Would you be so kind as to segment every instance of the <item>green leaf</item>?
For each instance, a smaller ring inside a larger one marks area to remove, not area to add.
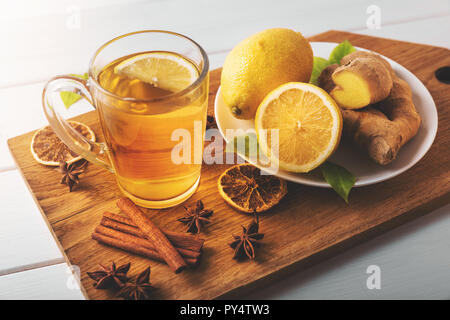
[[[83,74],[69,74],[70,76],[77,77],[83,80],[87,80],[89,77],[88,73],[87,72]]]
[[[82,98],[81,97],[81,96],[76,93],[68,91],[61,91],[60,94],[60,96],[67,110],[72,104],[73,104]]]
[[[354,185],[356,180],[355,176],[343,167],[333,163],[329,162],[325,162],[325,163],[321,165],[321,171],[324,178],[331,187],[344,199],[347,204],[348,202],[348,196],[350,191]]]
[[[315,84],[313,85],[318,85],[318,81],[317,83],[318,78],[323,70],[324,69],[329,65],[330,65],[329,61],[321,57],[314,57],[313,64],[313,68],[311,76],[310,83]]]
[[[345,56],[355,51],[357,51],[356,50],[348,40],[345,40],[335,47],[331,53],[329,59],[329,63],[332,64],[336,64],[334,63],[340,64],[341,59]]]
[[[79,94],[69,91],[60,91],[60,96],[66,108],[67,109],[76,102],[82,98]],[[69,74],[70,76],[77,77],[83,80],[87,80],[89,76],[87,72],[83,74]]]
[[[248,158],[256,158],[259,153],[259,147],[256,134],[254,133],[249,133],[244,135],[238,136],[228,143],[227,143],[225,151],[228,152],[234,152],[244,156]]]

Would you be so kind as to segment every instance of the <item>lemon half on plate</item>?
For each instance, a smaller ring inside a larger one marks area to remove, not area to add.
[[[308,172],[317,167],[329,158],[339,145],[342,129],[342,116],[339,108],[335,102],[325,91],[318,87],[310,84],[297,82],[290,82],[280,86],[267,95],[258,108],[255,119],[255,127],[258,137],[258,142],[261,149],[271,161],[277,163],[281,169],[291,172]]]
[[[119,63],[114,69],[115,73],[125,75],[133,79],[137,79],[155,86],[175,93],[180,91],[186,88],[194,82],[198,78],[199,73],[195,65],[186,59],[176,54],[165,52],[151,52],[136,55]]]

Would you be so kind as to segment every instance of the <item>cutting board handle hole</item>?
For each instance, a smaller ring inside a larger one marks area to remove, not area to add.
[[[450,66],[446,66],[440,68],[435,71],[435,75],[438,80],[443,83],[450,84]]]

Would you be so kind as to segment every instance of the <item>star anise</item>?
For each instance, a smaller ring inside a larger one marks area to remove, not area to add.
[[[187,214],[186,216],[178,219],[178,221],[182,222],[188,226],[186,232],[191,232],[189,233],[195,234],[200,233],[202,227],[204,223],[209,223],[212,221],[208,218],[213,214],[213,211],[204,209],[203,201],[198,200],[195,207],[187,208],[183,206]]]
[[[113,261],[111,267],[105,267],[101,264],[98,266],[102,269],[94,272],[87,272],[88,276],[92,279],[96,281],[93,286],[97,289],[101,289],[120,288],[126,283],[127,279],[127,273],[130,267],[131,263],[124,264],[117,268]]]
[[[257,241],[263,239],[264,235],[263,233],[258,233],[259,227],[259,222],[256,214],[255,217],[251,223],[246,227],[242,226],[243,231],[241,235],[233,235],[234,241],[230,242],[229,246],[234,249],[234,254],[233,259],[239,260],[245,258],[255,259],[255,247],[258,247],[260,243]]]
[[[60,166],[59,168],[62,175],[61,184],[64,184],[69,186],[69,191],[71,192],[73,188],[74,185],[79,183],[79,175],[84,172],[87,162],[85,159],[82,159],[70,164],[67,164],[67,162],[60,162]]]
[[[209,115],[207,116],[206,129],[216,128],[217,127],[214,116]]]
[[[149,282],[150,276],[150,267],[149,267],[136,277],[135,282],[128,282],[121,288],[117,294],[118,296],[122,297],[127,300],[148,300],[151,292],[153,288]]]

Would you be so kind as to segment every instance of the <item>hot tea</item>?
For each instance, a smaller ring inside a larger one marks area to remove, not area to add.
[[[98,74],[97,80],[101,87],[116,96],[124,99],[118,99],[105,95],[96,101],[96,105],[107,144],[109,158],[115,171],[119,186],[126,195],[133,199],[138,198],[151,201],[159,201],[176,197],[197,186],[200,175],[203,137],[205,128],[207,101],[208,95],[206,86],[199,92],[183,94],[181,93],[199,77],[199,68],[191,61],[178,54],[166,52],[145,52],[122,57],[106,65]],[[190,139],[186,148],[182,150],[183,164],[173,159],[174,149],[180,142],[180,136]],[[180,128],[183,134],[178,135]],[[133,98],[129,102],[126,98]]]

